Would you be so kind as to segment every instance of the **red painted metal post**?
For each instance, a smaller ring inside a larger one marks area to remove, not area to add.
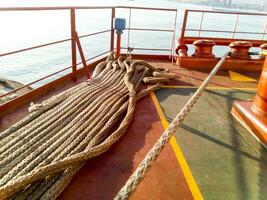
[[[79,37],[78,36],[77,30],[75,33],[75,38],[77,45],[80,56],[83,64],[85,73],[87,78],[89,79],[90,77],[90,75],[86,62],[83,52]]]
[[[185,44],[185,40],[184,39],[186,27],[188,15],[188,12],[190,11],[186,10],[185,11],[183,21],[181,33],[181,35],[178,41],[178,45],[176,49],[175,50],[175,51],[177,55],[181,55],[183,56],[187,55],[188,48]]]
[[[265,61],[261,75],[257,89],[257,91],[252,108],[252,110],[256,113],[262,118],[267,118],[267,72],[267,59],[266,57]],[[267,133],[267,130],[266,131]]]
[[[184,44],[184,39],[186,28],[187,23],[188,13],[190,11],[186,10],[185,10],[183,22],[182,28],[181,35],[179,43],[182,44]]]
[[[234,38],[236,31],[237,25],[239,20],[239,16],[240,16],[238,13],[236,19],[233,30],[232,38]]]
[[[76,80],[77,66],[76,49],[75,32],[76,32],[75,17],[75,9],[71,8],[73,9],[70,9],[71,25],[71,42],[72,58],[72,74],[73,80]]]
[[[196,37],[200,37],[201,32],[203,23],[204,14],[205,14],[203,10],[201,17],[200,26],[199,27],[198,36]],[[185,26],[185,28],[186,28],[186,27]]]
[[[113,7],[111,11],[111,31],[110,46],[110,51],[113,51],[114,49],[114,24],[115,12],[115,8]]]
[[[121,49],[121,32],[117,32],[117,38],[116,53],[116,57],[119,58]]]

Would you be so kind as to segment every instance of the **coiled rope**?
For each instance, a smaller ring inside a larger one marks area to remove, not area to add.
[[[0,134],[0,199],[55,199],[66,186],[87,160],[99,155],[108,149],[124,134],[132,119],[134,113],[136,101],[151,92],[159,88],[161,84],[170,80],[174,75],[165,71],[158,69],[143,61],[131,61],[120,57],[117,61],[112,53],[106,61],[99,63],[95,69],[91,79],[47,100],[40,104],[34,104],[29,108],[30,114],[26,117],[5,131]],[[145,84],[152,84],[152,86],[145,88]]]
[[[115,200],[125,200],[129,199],[136,189],[139,184],[143,179],[150,168],[172,136],[174,135],[175,131],[184,120],[185,118],[191,110],[210,82],[222,65],[229,54],[230,53],[226,53],[216,65],[211,72],[198,89],[182,109],[177,115],[171,123],[169,127],[164,132],[162,135],[152,148],[147,154],[143,161],[139,165],[135,171],[130,177],[126,183],[116,195]]]

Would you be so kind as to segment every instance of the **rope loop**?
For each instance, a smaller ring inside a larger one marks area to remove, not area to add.
[[[15,198],[53,199],[57,197],[88,159],[98,156],[110,148],[124,134],[132,119],[134,114],[136,101],[153,91],[160,88],[161,83],[170,80],[172,76],[146,62],[141,60],[130,60],[122,56],[115,60],[115,54],[111,53],[105,61],[99,63],[95,68],[92,78],[76,86],[41,103],[31,103],[29,108],[30,114],[5,131],[0,134],[0,199]],[[161,77],[152,77],[155,84],[147,86],[143,80],[150,77],[155,72],[161,73]]]

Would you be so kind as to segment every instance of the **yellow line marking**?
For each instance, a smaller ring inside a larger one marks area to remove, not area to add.
[[[151,92],[150,95],[155,106],[158,113],[160,119],[164,128],[165,131],[167,129],[169,125],[167,120],[163,112],[157,99],[154,92]]]
[[[256,80],[242,74],[229,70],[229,74],[231,79],[235,81],[246,82],[255,82]]]
[[[180,166],[185,178],[193,197],[196,200],[204,200],[204,199],[196,182],[193,176],[189,166],[183,154],[181,149],[178,144],[174,136],[172,136],[170,140],[170,143],[175,154],[177,160]],[[150,95],[153,102],[157,111],[162,124],[165,130],[167,129],[169,125],[167,120],[164,114],[156,97],[154,92],[151,92]]]
[[[206,89],[215,90],[253,90],[253,91],[258,89],[256,88],[247,88],[243,87],[245,88],[239,87],[215,87],[209,86],[211,87],[207,87]],[[164,86],[164,85],[160,87],[162,88],[174,88],[172,89],[181,88],[199,88],[196,86],[168,86],[166,85]]]

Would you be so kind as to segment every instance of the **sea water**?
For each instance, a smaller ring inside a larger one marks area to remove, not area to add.
[[[24,11],[0,12],[0,54],[47,43],[70,38],[70,14],[69,10],[55,11]],[[77,1],[65,0],[57,1],[51,0],[27,1],[11,0],[4,3],[0,2],[0,7],[39,6],[113,6],[117,5],[171,8],[178,9],[177,23],[175,24],[175,12],[168,12],[144,10],[131,10],[131,28],[167,29],[173,30],[176,25],[175,42],[179,38],[181,26],[185,9],[201,9],[208,10],[212,9],[211,7],[178,3],[170,1],[126,0],[101,0],[97,1],[85,0],[75,0]],[[71,65],[71,56],[70,41],[67,42],[19,53],[2,57],[0,57],[0,76],[26,84]],[[124,31],[122,38],[122,46],[126,47],[129,46],[135,48],[156,48],[171,49],[173,34],[169,32],[131,31],[129,36],[128,31]],[[111,11],[108,9],[104,10],[76,10],[76,27],[79,35],[110,29],[110,23]],[[110,32],[90,37],[82,38],[81,43],[85,57],[89,58],[109,50],[110,46]],[[203,20],[202,29],[210,29],[233,30],[236,15],[223,15],[205,14]],[[258,17],[240,16],[238,25],[236,31],[242,31],[263,32],[267,21],[267,17]],[[199,29],[200,25],[201,13],[191,13],[189,17],[187,28]],[[116,17],[126,18],[128,26],[129,20],[129,9],[116,9]],[[218,37],[232,37],[231,33],[208,33],[201,32],[201,36]],[[236,34],[234,38],[242,38],[255,39],[262,38],[262,35],[254,35]],[[134,50],[134,53],[167,54],[171,53],[167,51],[146,51]],[[36,87],[71,71],[68,70],[34,85]],[[218,57],[229,49],[226,47],[215,47],[215,52]],[[187,32],[187,35],[195,36],[199,33],[195,31],[193,32]],[[78,62],[80,62],[79,54],[77,53]],[[192,48],[190,48],[190,53],[192,52]]]

